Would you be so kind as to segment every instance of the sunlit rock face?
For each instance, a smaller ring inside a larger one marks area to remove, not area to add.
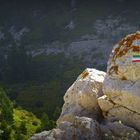
[[[104,80],[105,74],[106,76],[105,72],[99,71],[95,69],[90,69],[88,68],[81,74],[73,84],[67,91],[64,97],[64,102],[65,102],[62,109],[62,112],[57,122],[57,124],[58,124],[63,121],[72,121],[74,116],[87,116],[93,118],[97,120],[100,119],[101,115],[101,111],[98,105],[97,98],[103,95],[102,88],[102,84]]]
[[[137,33],[133,34],[127,36],[118,43],[114,48],[111,55],[108,63],[108,67],[107,72],[109,76],[113,78],[117,78],[123,80],[127,80],[136,81],[140,79],[140,62],[138,62],[140,57],[140,32],[135,32]]]
[[[132,34],[126,37],[119,42],[114,48],[111,55],[108,63],[107,74],[103,84],[103,91],[105,95],[97,100],[102,110],[105,117],[110,120],[121,120],[125,123],[136,128],[136,129],[140,130],[140,121],[139,123],[140,115],[140,64],[140,32],[136,32],[135,34]]]
[[[107,69],[107,73],[94,69],[86,69],[77,79],[73,84],[67,91],[64,97],[64,104],[62,108],[62,112],[57,122],[56,128],[49,131],[45,131],[39,134],[35,134],[30,140],[93,140],[122,140],[126,139],[135,140],[140,140],[140,71],[139,73],[140,65],[140,32],[136,32],[135,34],[132,34],[121,40],[114,48],[110,56]]]

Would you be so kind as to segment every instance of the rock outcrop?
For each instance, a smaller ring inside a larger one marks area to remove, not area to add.
[[[123,39],[117,44],[113,50],[110,58],[108,63],[107,74],[103,84],[103,91],[105,95],[102,97],[98,99],[99,104],[104,113],[104,116],[108,119],[112,121],[115,120],[121,120],[126,124],[132,126],[136,129],[140,131],[140,101],[140,62],[135,60],[135,56],[138,60],[139,59],[140,53],[140,32],[137,32],[137,33],[130,35]]]
[[[65,121],[60,123],[58,128],[49,131],[45,131],[39,134],[35,134],[30,140],[102,140],[102,134],[99,123],[96,121],[90,118],[84,117],[75,117],[72,122]]]
[[[140,135],[135,129],[125,125],[120,121],[116,121],[114,122],[108,122],[104,124],[102,124],[100,125],[101,131],[103,134],[103,140],[140,140]]]
[[[58,123],[65,121],[69,121],[71,122],[75,116],[84,116],[88,117],[93,118],[96,120],[100,120],[102,114],[100,108],[98,104],[97,98],[101,97],[103,95],[102,88],[102,84],[104,80],[106,73],[104,72],[93,69],[86,69],[77,79],[74,83],[67,91],[64,97],[64,100],[65,102],[62,109],[62,112],[57,122],[58,126],[60,124]]]
[[[127,139],[132,140],[140,140],[140,91],[140,54],[140,32],[136,32],[136,33],[128,36],[120,41],[114,48],[111,55],[109,60],[107,69],[107,73],[93,69],[86,69],[77,79],[74,83],[67,91],[64,97],[65,102],[63,106],[61,115],[57,121],[57,126],[55,130],[45,131],[39,134],[35,134],[30,140],[123,140]],[[137,61],[135,57],[139,59]]]

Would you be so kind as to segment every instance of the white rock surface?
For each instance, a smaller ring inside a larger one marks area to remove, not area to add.
[[[123,39],[117,44],[113,50],[110,58],[108,63],[107,74],[104,81],[103,86],[103,91],[106,96],[106,98],[102,98],[104,97],[98,99],[98,102],[103,112],[104,116],[110,120],[121,120],[126,124],[132,126],[140,131],[140,125],[139,121],[140,117],[140,69],[140,62],[132,62],[133,58],[133,55],[138,54],[140,54],[140,40],[139,42],[140,36],[140,32],[137,32],[137,33],[130,35]]]
[[[65,102],[63,106],[61,115],[57,122],[58,126],[60,122],[65,121],[72,121],[74,116],[87,116],[95,119],[99,119],[99,116],[101,116],[101,113],[100,109],[98,105],[97,98],[103,95],[102,88],[102,84],[104,80],[105,74],[106,76],[105,72],[100,71],[93,69],[86,69],[77,79],[74,83],[67,91],[64,97],[64,100]]]
[[[127,108],[114,103],[105,95],[101,97],[98,100],[99,105],[105,118],[109,121],[112,122],[118,120],[119,122],[119,120],[123,122],[125,124],[129,126],[134,126],[132,127],[138,130],[140,130],[140,115],[137,113],[131,110],[127,109]]]
[[[106,95],[102,95],[104,96],[98,98],[98,103],[102,111],[102,113],[106,112],[114,107],[114,105],[109,99]]]

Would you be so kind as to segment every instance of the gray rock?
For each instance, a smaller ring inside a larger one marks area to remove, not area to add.
[[[32,140],[61,140],[62,138],[62,136],[64,132],[62,130],[58,129],[53,129],[49,131],[44,131],[40,133],[34,135],[29,139]]]
[[[102,140],[102,133],[100,129],[99,123],[97,121],[90,119],[92,118],[82,117],[75,117],[75,118],[74,122],[70,124],[71,123],[64,122],[60,125],[60,129],[61,128],[64,128],[65,132],[64,133],[63,138],[62,136],[62,140]],[[65,128],[62,126],[66,126],[67,123],[67,127],[65,127]]]
[[[102,140],[102,133],[100,129],[99,123],[97,121],[90,119],[92,118],[82,117],[75,117],[74,121],[72,122],[62,122],[59,126],[59,128],[48,131],[45,131],[41,133],[37,134],[36,134],[29,139],[32,140]]]
[[[135,129],[125,125],[120,121],[115,121],[117,122],[108,122],[105,124],[100,125],[101,130],[104,136],[104,140],[140,140],[140,134]]]

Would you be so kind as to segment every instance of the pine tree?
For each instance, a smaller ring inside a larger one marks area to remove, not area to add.
[[[3,89],[1,87],[0,90],[0,109],[1,111],[0,116],[0,120],[5,120],[8,124],[12,124],[13,122],[13,107],[11,102],[7,96],[6,95]]]
[[[42,121],[41,124],[41,129],[44,130],[49,130],[55,127],[55,122],[52,120],[50,120],[47,114],[43,114],[42,120],[40,121]]]

